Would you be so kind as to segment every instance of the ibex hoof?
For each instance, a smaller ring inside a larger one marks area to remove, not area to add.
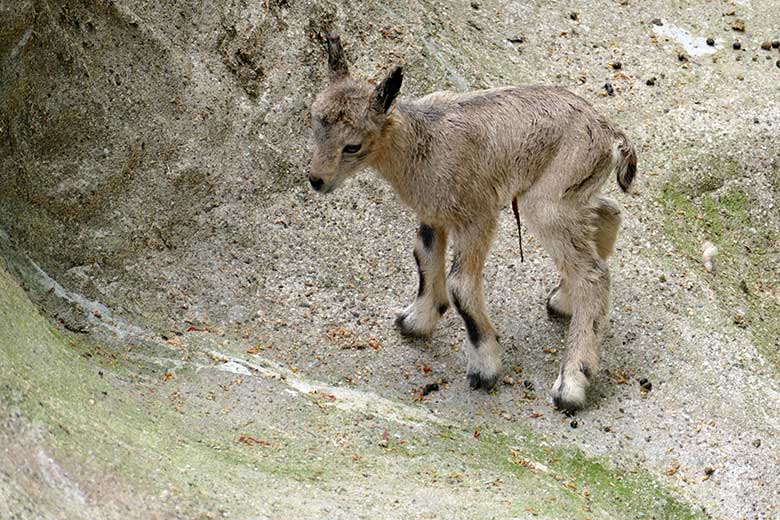
[[[495,387],[497,380],[497,375],[487,376],[487,377],[477,373],[468,373],[467,377],[468,377],[470,387],[474,390],[483,389],[486,391],[490,391]]]
[[[562,320],[566,320],[571,317],[571,313],[561,305],[561,301],[560,285],[557,285],[550,293],[546,303],[546,307],[548,315],[551,319]]]
[[[405,312],[398,315],[395,320],[395,324],[401,334],[406,337],[415,338],[424,338],[430,335],[430,331],[421,331],[415,328],[409,314]]]
[[[554,385],[552,391],[552,397],[555,408],[567,415],[572,415],[578,410],[584,407],[586,400],[586,395],[585,388],[587,384],[587,379],[583,374],[582,378],[585,378],[585,382],[579,381],[574,378],[563,379],[559,376]]]

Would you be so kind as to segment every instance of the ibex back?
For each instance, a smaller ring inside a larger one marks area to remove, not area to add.
[[[451,302],[464,321],[468,337],[467,374],[471,387],[489,390],[495,385],[502,364],[498,337],[485,308],[482,274],[483,264],[494,237],[499,210],[517,199],[526,224],[553,258],[561,279],[546,301],[549,314],[571,319],[565,356],[553,388],[553,399],[559,410],[572,411],[585,403],[585,390],[598,366],[600,339],[606,327],[609,303],[610,279],[606,259],[612,254],[622,215],[616,203],[598,192],[607,178],[614,173],[623,191],[628,190],[636,170],[636,153],[623,134],[605,120],[586,101],[559,87],[510,87],[464,93],[437,92],[415,100],[395,100],[402,83],[402,68],[396,67],[375,87],[366,81],[352,78],[338,36],[327,35],[331,83],[318,95],[312,107],[315,148],[309,180],[316,192],[329,193],[354,173],[368,166],[377,171],[418,215],[420,223],[414,255],[420,273],[417,299],[398,316],[397,324],[404,335],[428,336]],[[453,242],[453,259],[448,275],[444,267],[448,238]]]

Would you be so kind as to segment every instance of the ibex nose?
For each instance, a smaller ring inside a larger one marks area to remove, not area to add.
[[[309,176],[309,181],[312,187],[315,191],[320,191],[323,185],[323,180],[320,178],[310,175]]]

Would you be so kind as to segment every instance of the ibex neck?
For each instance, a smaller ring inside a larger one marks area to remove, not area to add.
[[[428,152],[426,144],[430,144],[430,127],[425,115],[414,104],[398,103],[394,110],[389,116],[383,130],[380,147],[373,161],[373,166],[381,176],[389,182],[404,202],[412,207],[416,206],[415,196],[420,193],[420,185],[425,182],[420,176],[424,170],[421,166],[427,159]]]

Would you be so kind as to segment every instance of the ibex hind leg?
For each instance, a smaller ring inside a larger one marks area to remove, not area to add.
[[[604,259],[599,255],[594,238],[595,231],[593,224],[596,218],[592,207],[582,205],[575,201],[548,199],[528,208],[527,222],[555,263],[566,285],[571,313],[566,349],[558,377],[553,386],[552,394],[555,405],[563,411],[572,412],[584,405],[590,379],[597,371],[599,360],[600,339],[606,325],[610,286],[609,273]]]
[[[616,202],[602,194],[597,194],[591,199],[592,212],[588,215],[592,221],[593,238],[598,256],[604,260],[613,254],[616,240],[622,221],[621,209]],[[546,308],[549,316],[554,319],[563,320],[569,319],[573,312],[571,285],[563,273],[559,271],[560,281],[549,294],[546,303]]]

